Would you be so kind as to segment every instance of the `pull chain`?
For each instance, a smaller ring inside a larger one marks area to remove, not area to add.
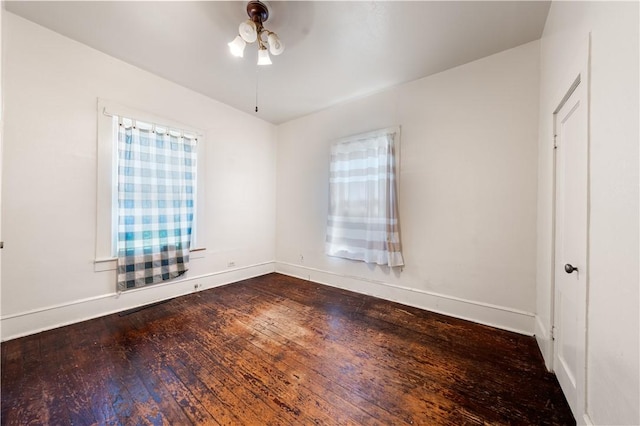
[[[256,84],[255,103],[255,111],[257,114],[258,110],[258,76],[259,68],[257,68],[256,71]]]

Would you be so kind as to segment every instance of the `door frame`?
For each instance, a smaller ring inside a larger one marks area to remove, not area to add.
[[[586,102],[587,150],[587,171],[586,182],[587,186],[586,239],[586,269],[584,319],[584,335],[582,340],[584,344],[584,359],[580,359],[582,394],[578,395],[576,419],[577,424],[593,424],[588,413],[588,328],[590,268],[590,212],[591,128],[591,81],[590,70],[591,48],[591,32],[586,40],[576,51],[577,55],[565,74],[562,84],[563,92],[554,99],[558,99],[557,105],[552,114],[552,146],[553,154],[552,169],[551,240],[550,309],[551,343],[549,364],[554,372],[556,367],[555,362],[557,346],[554,337],[554,331],[556,324],[555,311],[556,281],[555,277],[556,269],[556,208],[557,171],[558,167],[556,146],[555,142],[557,114],[569,99],[579,85],[582,85]]]

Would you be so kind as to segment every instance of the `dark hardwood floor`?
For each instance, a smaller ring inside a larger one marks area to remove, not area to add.
[[[304,425],[311,424],[342,425],[351,424],[382,425],[575,424],[554,375],[546,372],[535,339],[377,299],[277,274],[272,274],[178,298],[126,315],[116,314],[2,343],[1,420],[4,425],[43,424],[69,425],[110,424]]]

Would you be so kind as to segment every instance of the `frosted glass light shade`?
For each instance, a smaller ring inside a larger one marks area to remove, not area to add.
[[[257,64],[260,65],[271,65],[272,63],[270,59],[269,54],[266,48],[263,48],[258,51],[258,60]]]
[[[271,54],[275,55],[279,55],[283,52],[285,48],[284,44],[283,44],[275,33],[269,33],[267,40],[269,45],[269,50]]]
[[[252,20],[248,20],[243,22],[239,25],[239,33],[243,40],[249,43],[255,42],[257,38],[257,30],[256,25]]]
[[[234,40],[232,42],[228,43],[228,45],[233,56],[239,57],[243,57],[243,52],[246,45],[245,41],[239,36],[236,36]]]

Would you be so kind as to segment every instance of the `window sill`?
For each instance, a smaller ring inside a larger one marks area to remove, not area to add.
[[[117,260],[116,256],[111,258],[100,258],[94,260],[94,272],[101,272],[113,270],[116,270],[116,264]],[[201,248],[190,249],[190,258],[191,260],[204,258],[206,255],[206,248]]]

